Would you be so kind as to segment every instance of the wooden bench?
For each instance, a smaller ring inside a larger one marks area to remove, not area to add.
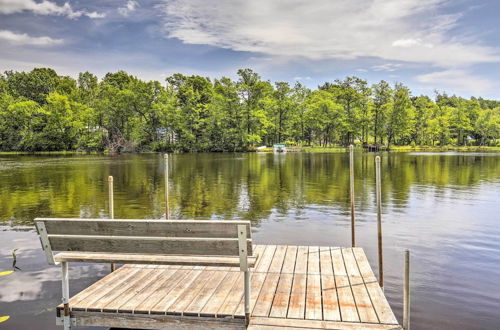
[[[62,290],[63,314],[58,321],[68,330],[77,322],[71,315],[69,303],[69,285],[68,262],[135,264],[180,265],[192,265],[238,267],[244,272],[244,300],[246,325],[248,325],[250,314],[250,275],[249,268],[254,266],[257,258],[252,251],[251,230],[250,221],[143,220],[42,218],[36,218],[35,223],[49,265],[61,264],[62,272]],[[54,251],[60,252],[54,255]]]

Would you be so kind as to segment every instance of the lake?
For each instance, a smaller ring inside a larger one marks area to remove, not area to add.
[[[402,297],[403,253],[406,248],[411,250],[412,329],[498,329],[500,302],[500,153],[382,153],[382,193],[385,275],[385,293],[399,320],[402,316]],[[136,155],[104,156],[70,155],[42,156],[0,155],[0,271],[12,269],[14,249],[18,269],[11,275],[0,277],[0,315],[11,315],[10,319],[1,325],[1,329],[56,329],[54,308],[60,301],[60,268],[48,266],[33,226],[33,217],[108,217],[107,176],[113,174],[115,187],[115,218],[160,218],[164,216],[164,167],[162,154],[141,154]],[[294,153],[282,154],[250,153],[246,154],[177,154],[170,157],[170,201],[172,218],[187,219],[250,219],[253,223],[255,243],[350,246],[349,166],[347,153]],[[364,248],[374,270],[377,275],[377,239],[375,197],[374,153],[355,153],[355,180],[357,228],[357,245]],[[108,273],[110,265],[85,265],[73,264],[70,268],[70,292],[74,294]]]

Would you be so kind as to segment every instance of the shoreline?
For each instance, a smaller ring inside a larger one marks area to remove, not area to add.
[[[468,152],[485,152],[500,151],[500,146],[496,147],[486,146],[445,146],[441,147],[431,146],[394,146],[387,150],[382,150],[379,152],[416,152],[420,151],[439,152],[455,151]],[[33,152],[19,151],[0,151],[0,156],[19,155],[84,155],[112,155],[108,152],[95,152],[73,151],[37,151]],[[317,153],[340,152],[347,152],[348,147],[307,147],[299,149],[301,151],[293,151],[293,153]],[[255,152],[262,153],[273,153],[273,148],[267,148],[262,150],[255,150],[232,152],[213,152],[209,151],[195,152],[170,152],[173,154],[206,153],[251,153]],[[114,155],[137,154],[145,154],[166,153],[161,151],[142,151],[137,152],[128,152],[113,154]],[[353,149],[356,151],[362,151],[366,150],[358,146]]]

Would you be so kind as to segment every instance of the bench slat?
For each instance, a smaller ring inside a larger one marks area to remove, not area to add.
[[[49,234],[48,237],[53,251],[74,251],[97,252],[135,253],[154,254],[195,255],[202,253],[205,255],[239,255],[238,239],[220,238],[186,238],[122,236],[79,235],[57,235]],[[247,245],[248,253],[252,255],[252,244],[250,239],[247,239]]]
[[[141,254],[109,253],[83,252],[61,252],[53,257],[58,262],[83,262],[106,263],[131,264],[153,264],[160,265],[164,264],[168,265],[205,266],[238,267],[240,262],[238,257],[219,256],[185,255],[160,255],[156,254],[152,255]],[[254,266],[258,256],[248,256],[248,262],[250,267]]]
[[[230,221],[222,220],[218,221],[206,220],[162,220],[118,219],[82,219],[60,218],[36,218],[35,222],[44,221],[48,233],[52,234],[69,235],[92,235],[115,236],[139,236],[162,237],[193,237],[216,238],[237,238],[237,226],[242,224],[247,225],[247,238],[251,238],[250,221]]]

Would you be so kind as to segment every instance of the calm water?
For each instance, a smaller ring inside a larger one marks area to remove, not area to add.
[[[399,153],[382,155],[383,209],[385,256],[385,293],[399,320],[402,312],[402,266],[404,249],[409,248],[412,254],[412,329],[500,329],[500,153]],[[58,267],[48,267],[37,237],[33,230],[32,219],[38,216],[77,217],[107,217],[107,175],[115,177],[115,218],[161,218],[163,214],[163,160],[161,155],[148,155],[102,156],[0,156],[0,270],[12,269],[12,251],[16,249],[18,271],[11,275],[0,277],[0,315],[10,315],[11,319],[0,325],[2,329],[55,329],[53,308],[60,302],[60,271]],[[253,221],[255,243],[350,246],[350,234],[348,158],[344,153],[326,154],[197,154],[175,155],[171,157],[171,207],[175,218],[218,219],[249,219]],[[358,153],[356,157],[356,197],[358,246],[363,246],[376,272],[376,222],[374,182],[374,155]],[[70,268],[72,295],[107,273],[109,266],[97,265],[75,265]]]

